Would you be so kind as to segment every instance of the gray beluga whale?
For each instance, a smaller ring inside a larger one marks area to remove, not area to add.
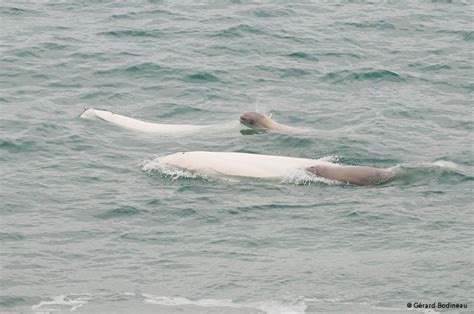
[[[335,164],[324,160],[280,156],[230,152],[189,151],[191,152],[180,152],[158,158],[160,163],[182,169],[207,175],[219,175],[243,177],[269,179],[274,179],[283,178],[296,169],[301,169],[320,177],[332,180],[358,185],[370,185],[385,182],[393,176],[392,170],[386,169],[381,169],[372,167],[358,166],[347,166]]]
[[[292,127],[275,121],[270,117],[266,115],[256,112],[244,112],[240,117],[240,123],[248,127],[253,129],[273,131],[285,133],[300,133],[309,132],[308,129]]]
[[[228,124],[219,123],[208,125],[178,124],[163,124],[148,122],[114,113],[107,110],[88,108],[80,116],[81,118],[90,120],[99,119],[126,129],[147,133],[166,135],[184,135],[202,131],[216,129],[214,130],[219,130],[225,127],[232,127],[234,123]]]
[[[385,182],[392,178],[394,176],[394,172],[389,169],[384,169],[366,166],[354,166],[331,164],[318,164],[305,169],[309,172],[321,177],[332,180],[343,182],[347,182],[356,185],[373,185]]]

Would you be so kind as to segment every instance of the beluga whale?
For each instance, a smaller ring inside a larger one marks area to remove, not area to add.
[[[84,110],[80,117],[80,118],[92,120],[99,119],[129,130],[160,135],[184,135],[207,130],[220,130],[224,127],[233,127],[234,123],[228,124],[219,123],[208,125],[178,124],[162,124],[149,122],[117,114],[107,110],[90,108]]]
[[[384,182],[392,178],[394,174],[391,169],[385,169],[363,166],[349,166],[336,164],[325,160],[301,158],[233,152],[189,151],[191,152],[180,152],[158,158],[160,163],[166,165],[189,171],[212,176],[220,175],[229,176],[243,177],[267,179],[282,179],[294,170],[303,170],[313,175],[327,179],[357,185],[372,185]]]
[[[240,117],[240,123],[250,128],[258,130],[264,130],[272,132],[291,133],[300,133],[309,132],[308,129],[292,127],[275,121],[270,117],[266,115],[256,112],[244,112]]]

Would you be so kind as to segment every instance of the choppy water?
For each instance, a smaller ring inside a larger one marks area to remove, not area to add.
[[[444,1],[368,2],[315,2],[209,1],[6,1],[0,3],[1,206],[1,312],[161,312],[224,313],[404,312],[408,302],[445,302],[466,303],[473,308],[473,108],[473,2]],[[223,180],[163,173],[151,166],[154,157],[187,150],[233,151],[311,158],[331,158],[339,163],[401,168],[398,179],[376,187],[358,187],[294,179],[272,182],[253,180]],[[159,137],[135,133],[98,121],[88,121],[77,118],[85,107],[105,108],[128,116],[164,123],[212,123],[236,120],[241,112],[258,109],[289,125],[315,129],[310,135],[258,134],[237,128],[183,137]]]

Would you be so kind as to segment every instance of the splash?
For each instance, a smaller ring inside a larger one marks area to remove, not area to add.
[[[32,306],[32,309],[38,313],[43,313],[47,312],[60,311],[65,307],[70,307],[69,311],[73,312],[84,305],[88,303],[92,298],[88,293],[84,295],[76,295],[64,296],[66,295],[53,296],[51,301],[42,301],[37,304]]]
[[[335,163],[338,163],[340,159],[340,157],[336,155],[333,156],[329,155],[331,156],[326,156],[319,159],[319,160],[324,161]]]
[[[207,176],[181,169],[165,164],[161,163],[159,156],[155,155],[155,157],[151,159],[147,159],[140,163],[139,165],[142,170],[150,174],[157,172],[161,173],[165,177],[170,178],[173,180],[177,180],[182,178],[195,179],[201,178],[208,179]]]
[[[336,185],[345,184],[345,183],[328,179],[326,178],[320,177],[310,173],[303,169],[290,169],[286,175],[282,178],[281,183],[285,184],[302,185],[310,185],[316,183],[321,183],[329,185]]]
[[[145,303],[169,306],[175,306],[192,305],[202,307],[208,307],[248,309],[255,309],[268,314],[275,314],[279,313],[296,314],[305,313],[306,307],[307,307],[304,301],[300,299],[288,304],[281,303],[273,300],[247,303],[238,303],[228,299],[202,299],[194,301],[183,297],[176,297],[156,296],[148,294],[143,294],[144,300]]]
[[[270,118],[272,118],[272,114],[267,112],[269,111],[268,108],[266,106],[261,104],[259,99],[258,98],[255,104],[255,108],[254,111],[258,113],[262,114]]]
[[[440,168],[446,170],[459,171],[461,167],[457,164],[451,161],[439,160],[440,161],[430,162],[405,163],[404,163],[396,165],[390,168],[388,168],[396,173],[400,173],[404,170],[411,169],[435,169]]]
[[[449,161],[439,160],[440,161],[436,161],[431,164],[432,166],[436,166],[442,168],[455,170],[459,170],[460,168],[461,167],[457,164],[453,162]]]

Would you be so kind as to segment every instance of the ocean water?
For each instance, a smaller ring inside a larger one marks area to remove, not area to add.
[[[5,313],[316,313],[327,312],[390,313],[407,312],[407,303],[448,302],[466,304],[473,311],[473,190],[474,168],[473,139],[473,3],[469,1],[274,1],[21,1],[5,0],[0,3],[0,214],[1,282],[0,312]],[[162,171],[155,159],[171,153],[192,150],[226,151],[328,159],[343,164],[395,167],[398,177],[382,185],[363,187],[307,180],[300,173],[277,182],[236,178],[210,178],[191,173]],[[79,119],[81,112],[90,106],[149,121],[192,124],[235,123],[233,127],[182,136],[155,136],[126,130],[104,122]],[[252,132],[236,123],[240,113],[257,110],[270,115],[283,124],[313,129],[309,134],[285,134]]]

